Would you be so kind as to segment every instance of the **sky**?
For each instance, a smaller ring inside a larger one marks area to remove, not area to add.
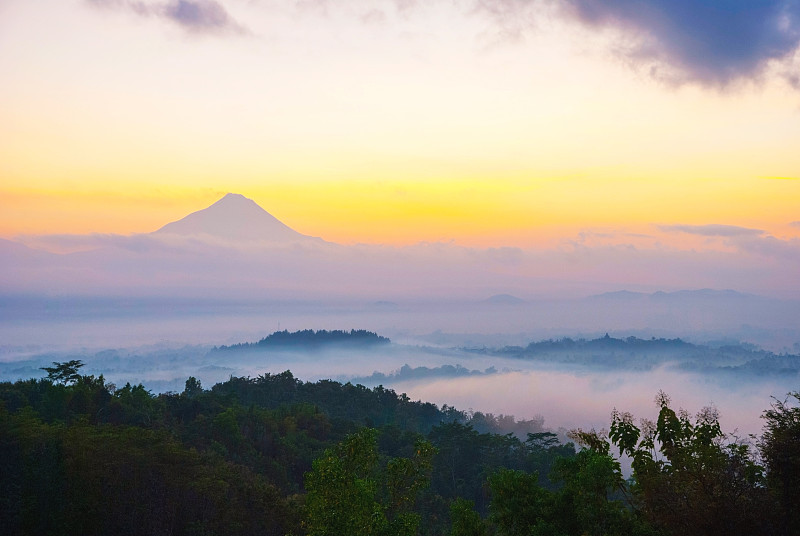
[[[449,242],[472,247],[560,248],[567,244],[650,249],[777,252],[800,264],[800,3],[793,0],[294,0],[0,0],[0,237],[13,240],[30,234],[147,233],[213,203],[228,191],[247,195],[294,230],[338,243],[408,245],[424,242]]]

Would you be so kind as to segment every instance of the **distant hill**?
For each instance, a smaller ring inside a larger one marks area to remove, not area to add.
[[[366,386],[389,385],[406,381],[413,381],[472,376],[482,376],[496,374],[498,371],[493,367],[488,368],[483,371],[467,369],[459,364],[453,365],[444,365],[437,367],[430,368],[425,366],[412,367],[405,363],[400,369],[389,374],[388,375],[380,372],[375,372],[369,376],[360,376],[349,379],[353,384],[361,384]]]
[[[621,301],[628,300],[632,301],[649,300],[655,301],[700,300],[717,300],[744,299],[761,298],[751,294],[743,293],[728,289],[723,290],[707,289],[689,290],[682,290],[670,292],[658,291],[650,294],[625,290],[610,292],[589,296],[589,300],[608,300]]]
[[[32,248],[20,243],[0,238],[0,260],[4,269],[14,267],[17,263],[34,261],[45,262],[51,262],[59,257],[57,255]]]
[[[608,292],[596,295],[589,296],[589,300],[641,300],[649,297],[650,295],[644,293],[628,291],[629,290],[622,290],[620,291]]]
[[[396,302],[384,300],[378,300],[380,301],[375,301],[368,304],[370,308],[373,308],[378,310],[389,311],[395,311],[400,309],[400,305]]]
[[[728,289],[719,290],[705,288],[707,289],[689,290],[684,290],[666,293],[664,292],[657,292],[651,295],[651,299],[664,300],[678,300],[683,299],[706,300],[735,300],[758,299],[762,299],[761,297]]]
[[[352,330],[348,331],[336,330],[329,331],[325,330],[306,330],[291,332],[286,330],[273,333],[255,343],[243,343],[217,347],[214,351],[259,350],[273,348],[307,350],[330,346],[369,346],[389,344],[391,339],[380,336],[373,332],[364,330]]]
[[[501,348],[460,348],[468,352],[564,365],[610,370],[651,370],[664,364],[680,370],[715,374],[736,374],[751,377],[755,375],[800,376],[800,355],[777,354],[746,343],[729,344],[718,346],[690,343],[678,338],[671,339],[659,338],[642,339],[636,337],[616,338],[607,335],[593,339],[574,339],[570,338],[554,339],[532,342],[525,346],[508,346]]]
[[[514,304],[522,304],[526,301],[515,296],[508,294],[497,294],[490,297],[483,301],[483,303],[492,304],[496,304],[500,305],[505,304],[509,305]]]

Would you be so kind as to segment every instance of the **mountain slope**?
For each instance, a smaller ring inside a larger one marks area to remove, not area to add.
[[[221,199],[205,209],[190,214],[182,219],[165,225],[153,233],[157,235],[168,234],[186,236],[199,236],[204,235],[229,240],[265,241],[272,242],[293,242],[310,240],[314,238],[297,232],[284,224],[263,209],[253,201],[239,194],[228,193]]]

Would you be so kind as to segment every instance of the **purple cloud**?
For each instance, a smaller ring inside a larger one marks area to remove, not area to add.
[[[786,263],[790,263],[795,265],[800,262],[800,239],[795,239],[783,240],[770,236],[765,237],[752,237],[740,238],[735,241],[738,248],[742,251],[766,257],[776,258]]]
[[[685,78],[705,84],[723,86],[736,79],[757,76],[769,60],[785,59],[798,49],[800,42],[800,3],[792,0],[631,0],[567,0],[567,14],[590,27],[615,27],[644,38],[641,44],[625,54],[638,63],[650,62],[665,63],[682,72]]]
[[[216,0],[173,0],[155,3],[138,0],[85,0],[90,4],[101,8],[124,10],[143,17],[149,17],[160,18],[177,25],[189,33],[225,33],[238,34],[247,33],[246,28],[235,21],[229,14],[223,5]]]
[[[727,237],[756,236],[764,234],[764,230],[743,227],[730,225],[712,224],[707,225],[658,225],[657,228],[664,232],[681,232],[696,235],[714,237]]]
[[[223,6],[214,0],[178,0],[163,6],[165,16],[182,27],[190,31],[196,32],[219,31],[234,31],[239,34],[242,29],[229,15]]]

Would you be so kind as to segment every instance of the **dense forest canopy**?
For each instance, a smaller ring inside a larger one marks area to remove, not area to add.
[[[797,534],[800,528],[796,487],[800,471],[800,392],[765,410],[765,432],[753,443],[723,433],[713,409],[702,410],[695,416],[673,408],[667,395],[658,396],[659,415],[656,422],[637,422],[629,413],[614,412],[608,434],[575,430],[571,435],[579,449],[534,423],[415,401],[390,389],[326,381],[302,382],[288,371],[251,378],[233,377],[206,390],[195,377],[187,380],[183,392],[154,395],[141,385],[114,386],[100,377],[79,374],[83,363],[75,360],[47,367],[48,378],[0,383],[0,524],[7,534],[329,534],[436,535]],[[623,479],[618,453],[625,453],[633,462],[631,479]],[[508,433],[493,433],[514,423],[523,425]]]
[[[370,331],[353,329],[349,331],[339,330],[307,330],[291,332],[287,330],[277,331],[271,334],[255,343],[242,343],[217,347],[215,351],[253,350],[272,348],[301,348],[305,349],[330,346],[368,346],[384,344],[389,344],[391,340]]]

